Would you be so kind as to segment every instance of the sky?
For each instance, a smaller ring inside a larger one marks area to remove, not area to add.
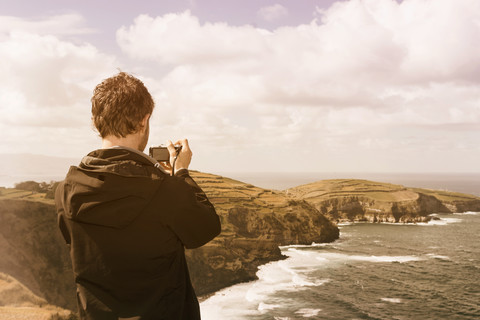
[[[480,172],[480,1],[476,0],[299,0],[255,0],[241,1],[207,0],[147,1],[0,0],[0,154],[31,154],[78,158],[101,146],[101,141],[91,124],[90,99],[95,85],[121,70],[135,75],[145,83],[156,103],[151,122],[150,146],[185,138],[189,139],[194,154],[191,168],[209,172],[419,172]]]

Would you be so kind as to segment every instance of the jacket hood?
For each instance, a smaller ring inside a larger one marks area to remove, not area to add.
[[[67,217],[80,222],[115,228],[123,228],[129,225],[144,209],[154,196],[166,175],[160,169],[156,168],[151,158],[139,152],[125,148],[113,148],[109,149],[100,149],[92,152],[83,158],[79,166],[71,166],[64,182],[62,204]]]

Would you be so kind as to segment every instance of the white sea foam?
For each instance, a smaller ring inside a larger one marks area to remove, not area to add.
[[[301,315],[305,318],[308,318],[317,316],[322,310],[323,309],[318,309],[302,308],[304,309],[300,309],[294,313]]]
[[[315,271],[325,268],[334,267],[347,261],[357,262],[386,263],[398,262],[403,263],[425,259],[417,256],[384,256],[354,255],[332,252],[327,252],[323,250],[289,246],[283,248],[282,253],[289,257],[285,260],[273,262],[260,266],[257,275],[259,279],[248,283],[239,284],[220,291],[201,303],[202,320],[227,319],[237,320],[265,314],[270,310],[282,307],[274,297],[277,292],[296,292],[323,285],[331,280],[327,278],[316,278]],[[302,317],[316,317],[321,309],[311,309],[309,314],[306,309],[299,309],[305,311]]]
[[[235,285],[229,288],[220,291],[203,302],[201,304],[202,319],[206,320],[211,319],[247,319],[255,315],[264,314],[273,309],[280,307],[271,297],[274,297],[276,292],[280,291],[295,292],[299,290],[304,290],[310,287],[317,287],[322,285],[329,281],[329,279],[321,279],[310,276],[311,272],[321,267],[324,263],[317,260],[319,253],[315,251],[289,247],[281,251],[290,258],[289,259],[269,263],[259,267],[257,274],[258,280],[247,283]]]
[[[407,262],[416,261],[422,260],[422,258],[417,256],[377,256],[373,255],[369,256],[355,255],[351,255],[336,253],[319,253],[316,259],[320,261],[324,261],[326,263],[332,263],[350,261],[358,261],[378,263],[395,262],[403,263]]]
[[[293,245],[280,246],[278,247],[282,250],[286,250],[290,248],[308,248],[323,247],[332,246],[333,243],[318,243],[312,242],[312,244],[308,245],[299,245],[301,244]]]
[[[261,302],[260,302],[257,309],[259,311],[262,313],[265,313],[276,308],[280,307],[280,305],[268,304]]]
[[[397,298],[381,298],[382,301],[393,303],[401,303],[402,301],[401,299]]]
[[[434,259],[447,260],[452,260],[447,256],[434,254],[432,253],[428,254],[427,255],[427,256]]]
[[[440,226],[447,225],[453,223],[457,223],[462,222],[462,219],[456,218],[451,218],[443,217],[438,220],[430,220],[429,222],[425,223],[418,223],[418,225],[427,226]]]
[[[250,303],[245,297],[248,290],[254,281],[249,283],[246,283],[235,285],[217,292],[217,293],[201,303],[201,316],[203,320],[210,320],[225,319],[240,320],[247,319],[260,314],[258,310],[258,302],[254,303]]]
[[[373,256],[351,256],[349,257],[353,260],[359,261],[376,262],[397,262],[402,263],[421,260],[421,258],[420,257],[412,256],[375,256],[371,255]]]
[[[456,215],[480,215],[480,212],[476,212],[468,211],[467,212],[459,213],[453,213]]]
[[[346,226],[356,224],[353,222],[340,222],[342,223],[338,223],[337,226]]]

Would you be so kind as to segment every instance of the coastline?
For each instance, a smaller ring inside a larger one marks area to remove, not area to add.
[[[279,260],[286,260],[281,250],[288,248],[316,247],[328,246],[339,238],[342,224],[337,225],[326,218],[334,208],[336,213],[344,215],[352,221],[363,219],[362,224],[372,224],[373,220],[368,222],[363,214],[372,212],[379,214],[381,209],[384,215],[373,224],[378,224],[390,217],[394,203],[400,201],[403,206],[397,206],[395,212],[409,217],[403,220],[397,215],[399,223],[394,225],[406,225],[414,215],[429,216],[441,201],[433,199],[432,191],[412,189],[386,183],[358,180],[339,180],[321,181],[315,184],[299,186],[295,192],[278,191],[260,188],[253,185],[229,178],[211,174],[192,171],[192,176],[207,194],[222,219],[222,232],[220,236],[201,248],[186,251],[192,281],[200,302],[204,302],[222,290],[236,284],[244,284],[258,278],[257,273],[273,262]],[[45,199],[45,194],[9,189],[4,189],[0,194],[0,200],[4,202],[3,210],[13,219],[10,223],[36,224],[31,215],[16,215],[22,212],[35,213],[39,218],[47,218],[42,212],[54,211],[52,199]],[[448,202],[452,209],[459,204],[467,211],[476,211],[467,207],[470,202],[477,203],[479,199],[465,195],[440,193],[441,200]],[[17,234],[10,234],[7,227],[2,235],[16,237],[12,241],[20,242],[25,255],[30,256],[30,252],[38,252],[31,244]],[[47,288],[36,282],[42,277],[32,276],[30,285],[38,287],[42,294],[51,294],[54,290],[59,298],[67,296],[60,288]],[[45,229],[42,235],[57,235],[52,230],[57,228],[53,220],[55,215],[49,216],[53,223],[42,225]],[[44,272],[35,268],[38,263],[33,262],[20,271],[26,274]],[[48,267],[49,273],[59,268],[53,265]],[[20,257],[16,255],[8,258],[15,262]],[[376,210],[361,210],[363,205]],[[67,261],[69,257],[67,252],[61,259]],[[13,275],[21,270],[9,269]],[[34,243],[46,243],[42,238]],[[405,202],[405,198],[409,198],[408,207]],[[15,211],[10,211],[14,206],[19,208]],[[312,200],[319,200],[318,205]],[[9,204],[12,208],[8,209],[7,200]],[[280,261],[279,265],[287,263]],[[423,192],[424,196],[417,196]]]
[[[465,314],[458,295],[462,289],[452,287],[441,279],[448,274],[465,285],[469,284],[469,275],[456,273],[458,262],[468,269],[478,268],[478,259],[464,259],[465,254],[473,250],[479,251],[479,246],[468,247],[468,251],[457,251],[459,245],[468,243],[470,233],[461,230],[478,230],[480,212],[438,214],[440,223],[397,224],[385,223],[353,223],[345,227],[338,241],[323,244],[281,246],[282,253],[288,253],[288,259],[259,266],[259,280],[239,284],[225,288],[202,298],[200,307],[203,320],[228,319],[240,320],[254,318],[287,318],[296,319],[308,315],[313,318],[332,319],[345,318],[361,318],[362,314],[373,312],[377,318],[391,318],[399,315],[418,314],[421,319],[432,312],[436,312],[437,318],[456,318],[455,315]],[[421,305],[425,295],[433,299],[430,303],[434,309],[421,307],[412,309],[409,302],[413,299]],[[441,305],[445,299],[456,304],[456,309]],[[475,299],[470,293],[462,293],[470,305]],[[361,299],[359,303],[345,305],[345,301],[354,301]],[[458,319],[476,319],[476,316],[465,316]],[[438,245],[442,238],[449,242],[444,245]],[[460,236],[464,239],[459,242],[452,241]],[[469,310],[470,315],[480,312]],[[419,241],[426,241],[425,245],[419,245]],[[478,283],[475,276],[470,281]],[[332,295],[332,290],[337,290],[338,294]],[[476,224],[465,223],[465,219]],[[391,289],[391,283],[398,285]],[[436,277],[439,272],[443,277]]]

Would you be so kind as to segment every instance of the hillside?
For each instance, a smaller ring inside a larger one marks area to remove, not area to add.
[[[72,269],[68,250],[57,228],[56,213],[53,205],[34,201],[7,199],[3,195],[0,199],[0,250],[2,257],[0,261],[0,271],[11,276],[23,284],[36,295],[44,299],[49,303],[69,309],[76,308]]]
[[[284,192],[268,190],[260,188],[228,178],[210,174],[196,172],[192,172],[193,177],[206,193],[220,215],[222,224],[222,234],[202,248],[186,251],[193,282],[199,295],[215,291],[227,285],[255,279],[257,267],[270,261],[284,258],[277,246],[292,244],[308,244],[334,241],[339,235],[338,229],[320,213],[305,201],[290,199]]]
[[[255,279],[258,265],[284,258],[279,249],[280,245],[320,243],[334,241],[340,234],[334,222],[349,221],[394,222],[411,222],[428,221],[430,213],[480,211],[480,197],[458,193],[406,187],[399,185],[352,179],[326,180],[300,186],[283,191],[268,190],[225,177],[206,173],[192,172],[194,178],[205,191],[217,210],[222,222],[222,234],[202,248],[187,251],[187,258],[194,287],[199,295],[208,294],[230,285]],[[0,251],[2,255],[0,262],[0,271],[16,279],[32,292],[13,295],[14,299],[1,312],[12,312],[12,305],[18,305],[25,312],[24,304],[34,302],[36,312],[48,304],[74,310],[76,305],[70,260],[67,248],[57,228],[55,210],[52,199],[45,199],[45,194],[13,189],[0,188]],[[0,303],[2,294],[10,284],[0,281]]]
[[[336,179],[332,180],[325,180],[288,189],[285,193],[294,199],[303,199],[312,205],[331,220],[336,222],[349,221],[388,222],[424,222],[429,220],[432,213],[449,213],[471,211],[480,211],[480,197],[460,193],[417,188],[410,188],[399,185],[393,184],[354,179]]]
[[[278,245],[295,244],[307,244],[333,241],[339,237],[338,228],[321,214],[307,202],[288,198],[284,192],[261,189],[235,180],[215,175],[196,172],[192,172],[193,177],[205,191],[217,210],[222,222],[222,234],[202,248],[187,251],[187,258],[194,287],[199,295],[207,294],[233,284],[255,279],[258,265],[283,258]],[[46,199],[44,194],[5,188],[0,190],[0,251],[4,257],[0,262],[0,271],[14,277],[27,287],[34,293],[48,302],[71,310],[75,309],[73,278],[67,248],[57,228],[55,210],[52,199]]]

